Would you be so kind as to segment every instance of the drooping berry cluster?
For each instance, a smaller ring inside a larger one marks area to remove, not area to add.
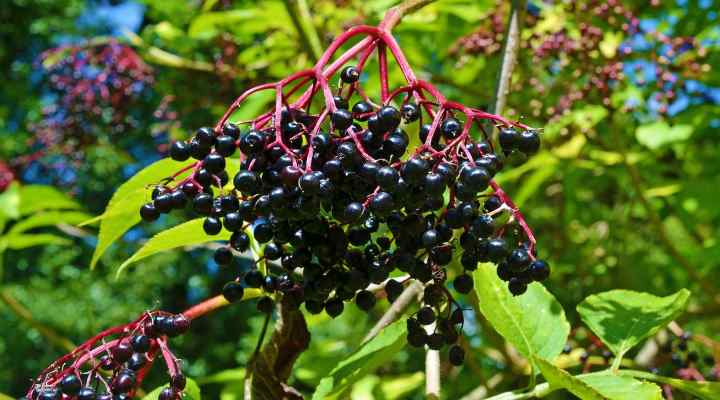
[[[168,387],[162,390],[158,400],[179,400],[187,383],[176,358],[168,347],[168,339],[185,333],[190,325],[190,320],[184,315],[155,311],[146,313],[131,323],[111,328],[90,339],[70,353],[57,360],[42,372],[35,380],[23,400],[122,400],[132,398],[157,357],[161,356],[166,363],[170,377]]]
[[[260,288],[267,294],[279,292],[312,313],[325,312],[334,318],[344,311],[344,302],[353,300],[359,308],[370,311],[376,303],[376,295],[367,288],[372,284],[382,284],[390,302],[397,298],[410,278],[425,284],[424,307],[409,321],[409,342],[437,349],[456,340],[463,313],[445,285],[450,273],[455,291],[464,294],[471,292],[474,282],[469,274],[482,262],[498,263],[498,273],[515,296],[524,293],[530,281],[547,279],[549,264],[535,258],[535,240],[521,213],[492,177],[504,167],[504,156],[515,154],[532,155],[540,148],[539,132],[519,123],[447,100],[429,83],[416,78],[392,36],[381,28],[359,26],[339,36],[312,70],[301,71],[277,83],[260,85],[241,94],[214,128],[200,128],[190,140],[174,142],[169,153],[175,161],[193,161],[153,191],[152,200],[139,210],[143,221],[154,221],[162,214],[191,205],[195,213],[203,217],[203,230],[212,237],[224,230],[231,232],[228,243],[215,251],[214,260],[222,266],[232,263],[234,254],[254,250],[256,266],[225,286],[224,295],[231,302],[242,298],[245,287]],[[248,121],[230,124],[229,119],[247,97],[262,90],[275,91],[275,107]],[[360,83],[364,67],[376,49],[380,74],[379,100],[372,100]],[[387,57],[389,48],[408,84],[389,91]],[[334,53],[346,40],[361,33],[368,37],[331,62]],[[230,185],[227,159],[239,152],[240,166]],[[461,347],[452,347],[450,359],[459,365],[463,358]],[[434,332],[427,333],[418,326],[435,322]],[[459,261],[461,271],[447,271],[454,259]],[[328,81],[337,75],[339,85],[334,91]],[[320,104],[312,104],[316,93],[323,95]],[[496,130],[501,148],[493,144]],[[489,131],[483,124],[489,121],[495,126]],[[403,273],[402,277],[389,278],[396,271]],[[357,56],[356,65],[345,65]],[[176,178],[189,171],[187,179]]]

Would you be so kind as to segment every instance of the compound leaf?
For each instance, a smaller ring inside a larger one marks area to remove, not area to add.
[[[142,259],[158,253],[174,249],[180,247],[195,245],[215,241],[226,240],[230,238],[231,233],[227,230],[223,230],[217,235],[211,236],[205,233],[203,226],[204,218],[197,218],[163,231],[154,236],[150,239],[136,252],[129,258],[122,263],[118,269],[117,273],[118,277],[129,265]]]

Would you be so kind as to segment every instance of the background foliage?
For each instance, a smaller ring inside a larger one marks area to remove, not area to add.
[[[216,121],[235,96],[248,85],[274,80],[312,64],[317,52],[345,27],[359,23],[375,24],[394,1],[233,1],[225,0],[181,1],[6,0],[2,8],[0,63],[3,78],[0,93],[0,255],[0,392],[19,396],[32,376],[60,354],[105,327],[125,322],[148,307],[179,311],[216,292],[233,274],[214,265],[206,248],[163,253],[144,259],[116,279],[115,270],[159,227],[133,227],[103,255],[95,269],[89,268],[97,234],[95,226],[74,227],[86,217],[100,214],[116,188],[143,167],[162,157],[170,140],[187,137],[194,128]],[[622,1],[622,13],[612,6],[603,14],[589,1],[530,2],[525,11],[522,46],[505,114],[533,126],[544,126],[543,149],[534,159],[500,178],[524,212],[537,235],[542,256],[551,261],[554,270],[547,287],[563,306],[574,332],[588,320],[574,307],[590,294],[620,288],[667,296],[687,287],[692,293],[686,312],[677,318],[682,327],[719,341],[720,211],[715,201],[720,195],[720,143],[717,133],[720,122],[719,30],[716,1]],[[394,32],[414,67],[452,98],[475,107],[491,105],[510,2],[441,0],[404,19]],[[251,303],[241,303],[195,323],[192,333],[176,341],[188,375],[196,379],[207,398],[234,399],[242,390],[243,368],[253,348],[263,321]],[[527,384],[527,371],[484,319],[471,318],[464,328],[471,352],[463,369],[444,370],[443,396],[457,398],[480,391],[499,392]],[[331,322],[327,316],[310,316],[311,348],[298,360],[290,384],[310,395],[322,382],[382,314],[381,308],[368,315],[353,309]],[[422,398],[423,389],[423,352],[396,345],[396,355],[351,387],[353,398]],[[116,90],[127,74],[136,83],[114,98],[72,96],[72,88],[83,83],[89,91]],[[94,65],[81,63],[95,45],[128,50]],[[22,242],[12,228],[39,215],[50,216],[27,229]],[[293,22],[299,6],[308,5],[311,18]],[[140,64],[124,69],[117,67],[136,54]],[[579,365],[579,351],[568,355],[568,366]],[[34,185],[54,185],[51,195]],[[108,80],[97,79],[98,70],[108,72]],[[74,79],[70,85],[61,84],[68,75]],[[165,227],[177,223],[168,216]]]

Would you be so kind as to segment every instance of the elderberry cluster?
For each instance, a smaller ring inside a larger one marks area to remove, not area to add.
[[[357,85],[360,71],[351,65],[340,72],[341,87],[331,101],[334,106],[316,115],[288,104],[269,114],[267,124],[253,124],[246,129],[230,122],[216,129],[200,127],[190,140],[174,142],[169,155],[176,161],[196,160],[188,168],[190,176],[172,187],[167,184],[154,188],[151,201],[139,210],[143,221],[154,221],[162,214],[189,206],[204,219],[203,228],[207,235],[219,235],[223,229],[232,233],[226,245],[215,250],[214,259],[220,265],[232,264],[235,254],[247,252],[255,240],[255,266],[224,286],[223,293],[230,302],[243,298],[244,288],[260,288],[267,294],[279,292],[312,314],[324,311],[333,318],[342,313],[346,301],[354,301],[361,310],[370,311],[377,301],[370,284],[383,285],[388,299],[394,302],[410,278],[425,284],[424,306],[408,323],[408,339],[411,344],[439,349],[446,343],[455,343],[459,334],[456,326],[462,323],[462,311],[447,288],[448,268],[455,258],[463,268],[452,280],[454,291],[465,295],[474,288],[470,273],[483,261],[498,264],[497,272],[515,296],[524,293],[530,282],[547,278],[549,271],[548,263],[535,259],[534,240],[518,223],[516,210],[502,192],[489,193],[494,175],[503,168],[505,156],[517,153],[531,155],[540,149],[539,132],[510,125],[499,126],[500,152],[487,140],[473,140],[460,114],[447,110],[438,115],[407,97],[397,108],[390,100],[378,105],[363,96],[350,106],[352,91],[343,96],[343,85]],[[241,162],[230,186],[226,159],[239,152]],[[460,347],[454,346],[449,353],[452,363],[460,364],[464,356]],[[266,296],[257,307],[264,312],[272,311],[272,301]],[[420,326],[435,323],[434,333],[426,333]],[[410,143],[419,141],[426,144],[410,152]],[[425,113],[434,121],[423,123]]]
[[[169,384],[158,396],[158,400],[179,400],[186,385],[186,378],[181,372],[176,360],[167,347],[167,339],[186,333],[191,323],[183,314],[172,314],[161,312],[146,313],[147,314],[130,324],[111,329],[104,332],[82,345],[74,351],[56,361],[35,380],[27,395],[19,400],[122,400],[131,399],[155,359],[159,356],[172,365],[168,365],[170,376]]]

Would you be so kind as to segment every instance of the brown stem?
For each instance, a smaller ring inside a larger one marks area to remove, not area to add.
[[[386,13],[384,18],[380,25],[381,28],[389,31],[397,25],[404,16],[412,13],[436,1],[437,0],[407,0],[397,6],[392,8]]]
[[[366,343],[379,334],[381,330],[401,317],[404,312],[418,297],[422,292],[424,286],[415,280],[412,280],[412,282],[401,294],[367,334],[361,343]]]
[[[504,110],[509,92],[512,74],[517,61],[521,38],[522,21],[522,17],[526,4],[526,0],[513,0],[512,3],[507,29],[505,35],[505,40],[502,61],[497,80],[495,95],[492,111],[495,114],[501,114]]]

